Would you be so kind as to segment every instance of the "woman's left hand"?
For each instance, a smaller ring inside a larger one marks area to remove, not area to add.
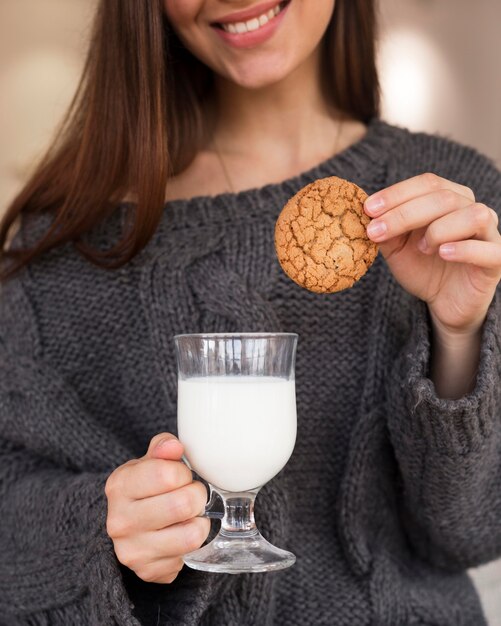
[[[473,190],[430,173],[426,173],[396,184],[375,194],[365,201],[365,212],[373,219],[367,229],[369,237],[378,244],[392,273],[403,288],[427,303],[435,326],[449,334],[476,333],[481,327],[501,276],[501,236],[498,230],[498,217],[495,210],[475,201]]]

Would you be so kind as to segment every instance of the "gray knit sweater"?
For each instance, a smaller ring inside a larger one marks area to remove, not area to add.
[[[406,131],[374,119],[363,140],[298,177],[259,189],[167,203],[160,227],[148,247],[123,269],[108,271],[89,265],[68,245],[50,253],[5,285],[0,302],[0,624],[9,626],[138,625],[209,625],[480,626],[485,623],[478,600],[464,569],[501,556],[501,299],[497,294],[484,327],[480,367],[474,392],[458,400],[439,399],[429,378],[430,329],[426,306],[406,293],[392,277],[381,255],[366,276],[352,289],[324,297],[301,289],[282,274],[273,249],[274,223],[285,201],[307,182],[334,174],[351,180],[370,193],[427,170],[472,187],[478,199],[501,212],[501,174],[481,154],[445,139]],[[144,453],[150,438],[160,431],[176,432],[176,372],[172,336],[177,333],[202,331],[292,331],[300,334],[297,363],[298,434],[295,452],[285,469],[261,491],[257,501],[258,522],[265,537],[298,555],[296,566],[278,573],[234,576],[199,573],[185,568],[173,585],[147,584],[119,565],[105,531],[106,501],[102,486],[113,468]],[[91,235],[94,244],[107,248],[119,234],[126,207]],[[48,218],[39,218],[23,226],[19,240],[30,241],[45,229]]]

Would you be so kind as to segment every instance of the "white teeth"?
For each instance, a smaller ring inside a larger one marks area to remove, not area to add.
[[[258,17],[253,19],[246,22],[247,30],[250,32],[256,30],[260,27],[260,23]]]
[[[241,34],[257,30],[268,23],[272,19],[281,12],[282,8],[281,4],[277,4],[274,9],[271,9],[260,16],[247,21],[248,22],[229,23],[221,24],[222,28],[227,32],[234,34]]]

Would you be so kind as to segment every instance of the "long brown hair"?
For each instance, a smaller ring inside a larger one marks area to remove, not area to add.
[[[89,50],[80,84],[54,143],[24,188],[9,207],[0,225],[0,258],[3,262],[0,277],[6,278],[41,254],[66,242],[71,242],[91,261],[102,266],[117,267],[127,262],[145,246],[155,232],[163,212],[166,185],[169,177],[180,172],[191,162],[204,141],[203,104],[211,89],[212,73],[184,47],[171,29],[164,13],[162,0],[101,0],[95,19]],[[379,90],[375,59],[376,21],[375,0],[336,0],[334,14],[325,36],[323,64],[326,94],[333,106],[357,120],[367,122],[379,114]],[[113,212],[130,191],[135,197],[120,240],[106,251],[91,249],[81,237]],[[52,212],[51,225],[43,237],[28,249],[10,248],[6,243],[13,227],[21,217],[40,212]]]

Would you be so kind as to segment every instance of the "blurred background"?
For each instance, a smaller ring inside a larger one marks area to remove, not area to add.
[[[490,157],[501,167],[501,38],[498,33],[501,22],[501,0],[380,0],[381,22],[379,60],[384,99],[384,119],[415,130],[439,133],[475,147]],[[83,62],[89,27],[97,0],[0,0],[0,214],[14,196],[50,139],[76,88]],[[495,563],[473,571],[472,575],[480,591],[491,626],[501,626],[501,563]]]
[[[402,0],[380,0],[381,32],[379,58],[384,100],[384,116],[387,120],[413,129],[441,133],[477,148],[501,164],[501,39],[498,32],[501,24],[501,0]],[[47,144],[77,85],[85,51],[89,27],[97,0],[0,0],[0,213],[13,197],[42,150]]]

